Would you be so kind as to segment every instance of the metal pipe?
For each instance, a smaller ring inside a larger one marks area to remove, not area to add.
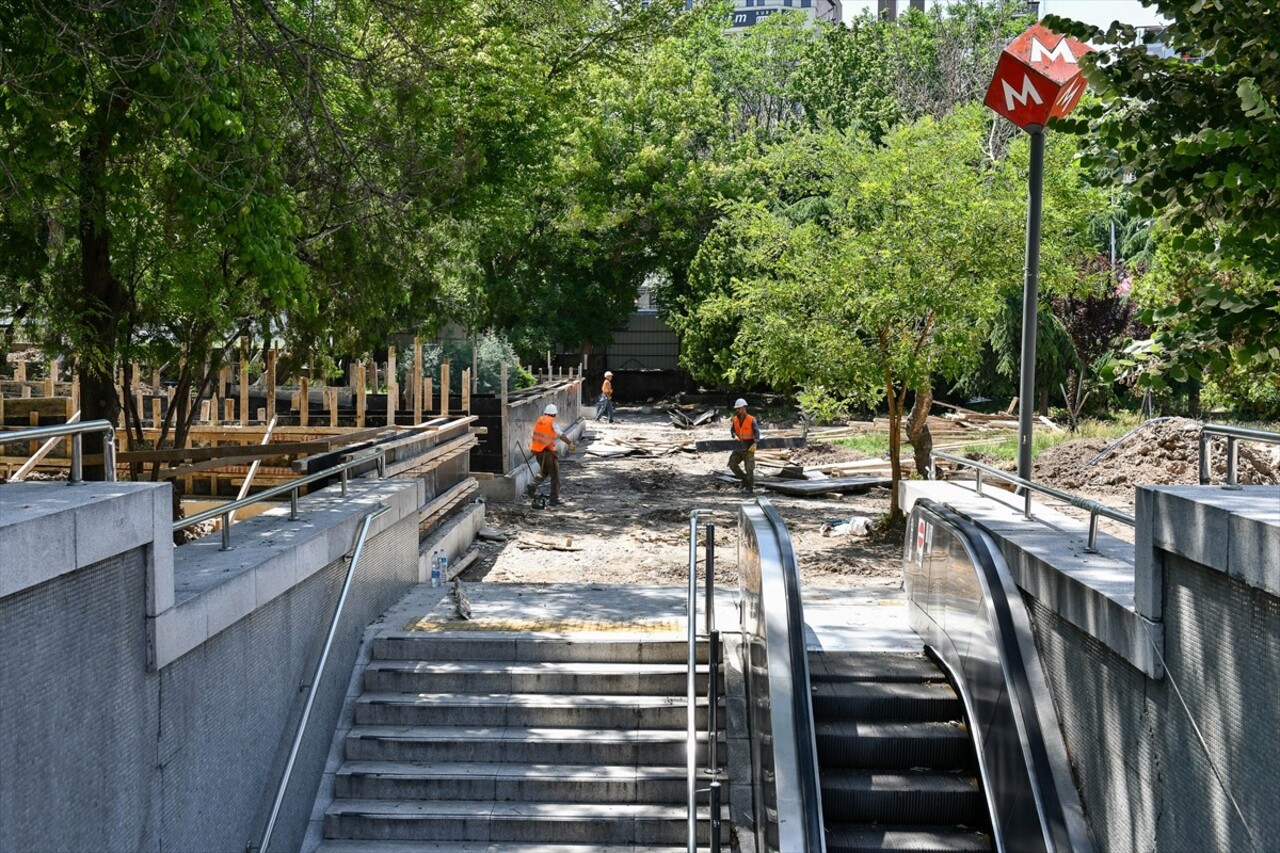
[[[1032,515],[1032,498],[1033,490],[1024,486],[1023,490],[1024,494],[1024,518],[1031,519]]]
[[[696,853],[696,689],[696,629],[697,527],[699,510],[695,509],[690,512],[689,549],[689,568],[687,610],[687,696],[687,821],[688,853]]]
[[[62,424],[40,427],[35,427],[9,432],[0,433],[0,447],[5,444],[72,436],[72,472],[69,476],[69,483],[77,483],[82,481],[82,452],[78,454],[76,439],[86,434],[99,432],[103,433],[104,457],[104,481],[115,482],[115,427],[108,421],[99,419],[92,421]]]
[[[1086,550],[1091,553],[1096,553],[1097,549],[1096,546],[1098,527],[1098,513],[1095,511],[1091,511],[1090,517],[1088,538]]]
[[[71,466],[69,474],[69,484],[77,484],[83,482],[82,471],[82,435],[78,433],[71,435],[72,448],[71,459]]]
[[[710,636],[715,630],[714,593],[715,558],[715,523],[707,523],[706,528],[706,561],[705,602],[706,613],[705,617],[706,633]]]
[[[322,677],[336,632],[339,619],[344,607],[366,540],[371,523],[390,508],[387,504],[379,504],[366,516],[358,534],[356,543],[341,592],[332,617],[321,655],[308,688],[308,693],[301,718],[296,729],[291,749],[277,792],[271,813],[258,850],[262,853],[267,851],[313,706],[318,686]]]
[[[1209,454],[1208,447],[1210,435],[1207,429],[1202,429],[1198,442],[1199,448],[1199,456],[1198,460],[1199,474],[1199,483],[1202,485],[1208,485],[1210,481],[1209,458]]]
[[[332,478],[340,473],[384,458],[385,451],[379,450],[373,453],[346,461],[340,464],[289,482],[272,487],[252,496],[213,508],[174,522],[172,529],[176,532],[197,523],[219,517],[229,511],[233,512],[250,505],[288,493],[295,496],[299,488],[321,480]],[[296,519],[296,509],[291,518]]]
[[[221,551],[228,551],[232,549],[230,532],[232,513],[228,512],[222,515],[221,534]]]
[[[1226,487],[1231,488],[1237,486],[1237,467],[1238,455],[1236,443],[1238,438],[1232,434],[1227,437],[1227,480]]]
[[[1040,265],[1041,219],[1045,154],[1045,135],[1042,127],[1028,126],[1030,141],[1029,194],[1026,235],[1025,270],[1020,378],[1018,476],[1028,481],[1032,480],[1032,439],[1035,404],[1035,376],[1039,271]]]
[[[709,800],[710,812],[709,816],[710,832],[710,853],[719,853],[720,849],[721,809],[720,803],[721,797],[721,784],[717,781],[711,781],[709,788]]]
[[[709,672],[708,695],[708,768],[714,778],[718,770],[718,720],[719,684],[720,636],[718,631],[712,631],[709,635]]]
[[[299,518],[298,501],[298,489],[294,488],[290,493],[290,515],[289,519],[296,522]]]
[[[347,494],[347,482],[348,478],[347,469],[343,468],[340,473],[340,493],[344,498]]]

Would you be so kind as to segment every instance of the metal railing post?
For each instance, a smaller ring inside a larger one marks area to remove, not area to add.
[[[1092,553],[1098,552],[1096,546],[1098,527],[1098,514],[1096,510],[1090,512],[1089,530],[1086,551]]]
[[[715,558],[715,523],[708,523],[706,527],[706,556],[705,603],[706,611],[705,618],[706,634],[711,635],[715,630],[714,592]]]
[[[290,513],[289,520],[296,521],[299,519],[298,503],[298,489],[294,488],[290,493]]]
[[[978,495],[983,495],[983,475],[980,470],[976,472],[976,491]]]
[[[1237,465],[1238,461],[1237,440],[1235,436],[1227,436],[1227,482],[1225,487],[1230,489],[1238,486],[1237,479]]]
[[[104,481],[115,482],[117,478],[116,471],[116,453],[115,432],[113,427],[104,428],[103,451]]]
[[[686,793],[688,853],[695,853],[696,846],[696,648],[697,528],[699,511],[695,509],[690,514],[689,572],[687,610],[687,724],[687,789]]]
[[[718,631],[712,631],[709,636],[708,712],[708,769],[714,777],[718,770],[718,723],[720,635]]]
[[[1024,494],[1025,498],[1024,507],[1024,517],[1029,520],[1032,518],[1032,496],[1033,490],[1028,487],[1024,487]]]
[[[719,853],[720,849],[721,809],[720,803],[721,799],[721,784],[717,781],[711,781],[709,788],[709,800],[710,812],[709,816],[710,830],[710,853]]]
[[[1208,485],[1210,482],[1209,446],[1210,434],[1206,431],[1202,429],[1198,442],[1199,446],[1199,481],[1201,485]]]
[[[348,476],[347,469],[343,468],[340,474],[340,493],[344,498],[347,494],[347,488]]]
[[[82,438],[80,433],[76,433],[71,436],[72,447],[71,460],[71,466],[69,474],[69,484],[78,484],[83,482],[82,471]]]
[[[232,512],[228,512],[222,515],[221,532],[221,551],[228,551],[232,549],[230,533]]]

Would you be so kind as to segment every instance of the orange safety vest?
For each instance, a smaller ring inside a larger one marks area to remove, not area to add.
[[[536,454],[548,449],[554,448],[556,437],[554,426],[555,418],[550,415],[543,415],[536,420],[531,447],[531,451]]]
[[[611,399],[613,388],[611,380],[607,379],[603,381],[602,390],[602,394],[607,398]]]
[[[738,440],[750,442],[755,440],[754,419],[752,415],[747,415],[740,420],[735,414],[732,423],[732,428],[734,433]]]

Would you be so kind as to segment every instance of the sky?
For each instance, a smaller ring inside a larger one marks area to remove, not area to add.
[[[1113,21],[1118,20],[1124,23],[1141,26],[1167,22],[1152,9],[1145,8],[1138,0],[1040,0],[1040,15],[1052,14],[1106,27]],[[858,15],[865,9],[876,10],[876,0],[842,0],[842,11],[846,21]],[[926,0],[926,7],[931,8],[938,3],[945,4],[946,0]],[[909,0],[899,0],[900,7],[905,10]],[[1021,0],[1007,0],[1012,3]]]

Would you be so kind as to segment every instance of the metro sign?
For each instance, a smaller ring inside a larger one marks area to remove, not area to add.
[[[1043,127],[1049,118],[1065,116],[1075,108],[1086,87],[1086,82],[1079,65],[1079,58],[1093,49],[1075,39],[1057,34],[1039,24],[1034,24],[1005,48],[998,61],[994,77],[985,99],[986,105],[1021,128]]]

